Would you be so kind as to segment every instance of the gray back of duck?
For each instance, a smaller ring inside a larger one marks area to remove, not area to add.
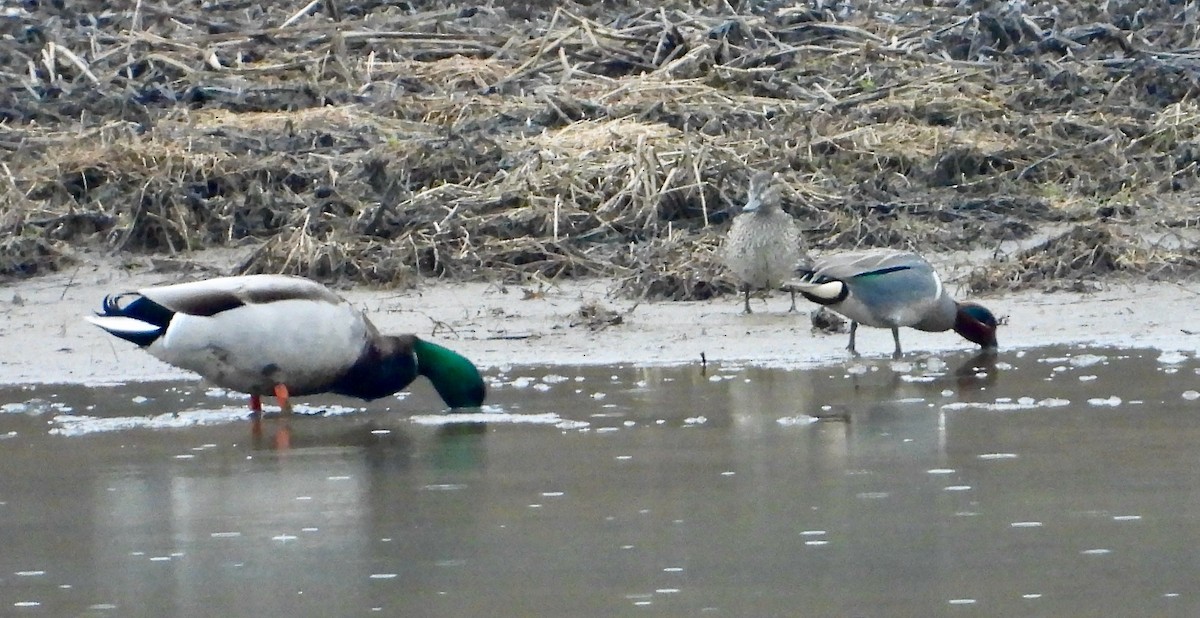
[[[848,288],[848,296],[834,308],[850,319],[869,326],[886,328],[906,326],[928,331],[942,331],[952,328],[955,322],[956,304],[944,288],[939,276],[928,262],[914,253],[889,250],[876,250],[833,255],[817,261],[813,266],[814,276],[844,281]]]

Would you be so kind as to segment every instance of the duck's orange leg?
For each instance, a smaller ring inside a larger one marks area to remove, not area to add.
[[[290,415],[292,412],[292,408],[289,399],[289,394],[286,385],[282,384],[277,384],[274,388],[274,394],[281,409],[281,414],[286,414]]]
[[[256,445],[261,441],[262,435],[262,408],[261,397],[256,394],[251,394],[249,407],[251,411],[250,417],[251,423],[251,433],[252,439]]]

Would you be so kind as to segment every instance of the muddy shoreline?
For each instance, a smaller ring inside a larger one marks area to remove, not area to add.
[[[679,302],[636,302],[612,296],[612,280],[592,279],[535,286],[430,281],[406,292],[355,287],[338,291],[363,308],[382,332],[411,332],[437,340],[466,354],[482,366],[493,369],[509,365],[681,364],[699,363],[702,353],[711,363],[743,362],[782,367],[845,363],[850,360],[845,351],[846,334],[813,333],[805,304],[798,314],[787,314],[788,298],[783,292],[754,302],[755,314],[742,315],[739,296],[729,295],[714,300]],[[168,366],[82,321],[81,316],[97,307],[105,294],[145,286],[211,276],[203,269],[192,272],[133,271],[110,262],[98,261],[74,270],[9,284],[0,293],[7,317],[0,325],[0,383],[94,383],[188,377],[187,373]],[[1196,355],[1200,338],[1176,317],[1190,314],[1199,294],[1190,287],[1167,282],[1111,282],[1093,292],[1022,292],[976,298],[1008,321],[999,331],[1000,346],[1006,350],[1063,344],[1156,348]],[[909,360],[928,354],[969,354],[975,347],[952,333],[924,333],[905,328],[901,336]],[[863,329],[858,340],[863,359],[885,361],[891,352],[891,336],[884,330]]]

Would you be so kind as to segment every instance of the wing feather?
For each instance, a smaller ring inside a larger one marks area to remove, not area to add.
[[[308,279],[283,275],[250,275],[209,279],[193,282],[146,288],[138,290],[140,294],[173,311],[196,316],[210,316],[249,304],[265,304],[287,300],[308,300],[337,304],[343,302],[341,298],[324,286]]]

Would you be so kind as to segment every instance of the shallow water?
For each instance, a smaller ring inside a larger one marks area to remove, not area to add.
[[[92,388],[56,386],[0,391],[0,615],[172,616],[529,615],[929,616],[934,615],[1196,615],[1198,609],[1196,532],[1200,517],[1200,363],[1193,356],[1142,350],[1042,349],[984,359],[961,355],[904,362],[862,361],[819,370],[770,369],[748,366],[512,368],[492,373],[490,404],[478,416],[442,416],[427,384],[400,401],[309,400],[295,419],[266,418],[257,429],[245,417],[245,398],[189,382]]]

